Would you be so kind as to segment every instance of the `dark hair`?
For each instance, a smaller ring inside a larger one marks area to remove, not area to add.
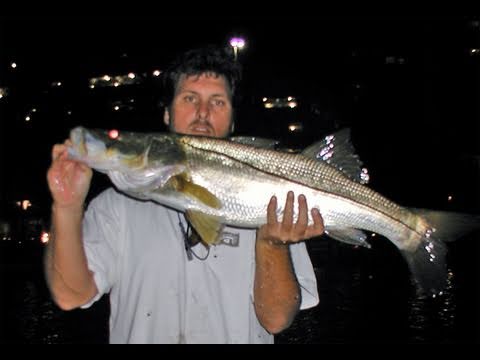
[[[232,105],[235,106],[237,101],[236,92],[239,83],[241,79],[241,66],[234,58],[230,48],[223,47],[207,46],[207,47],[190,50],[179,56],[162,74],[162,84],[163,92],[161,102],[163,106],[170,106],[173,100],[178,83],[182,75],[191,76],[200,75],[209,73],[224,77],[228,83],[231,97]]]

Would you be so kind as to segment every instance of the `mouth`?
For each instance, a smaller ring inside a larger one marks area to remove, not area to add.
[[[206,125],[201,125],[195,124],[189,127],[189,132],[194,135],[214,135],[214,131],[213,130],[210,126]]]

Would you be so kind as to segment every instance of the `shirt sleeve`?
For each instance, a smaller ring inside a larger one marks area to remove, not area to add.
[[[290,249],[292,261],[297,279],[301,289],[301,304],[300,309],[303,310],[316,306],[319,302],[319,298],[316,277],[311,260],[304,242],[290,245]]]
[[[118,202],[115,201],[115,193],[113,189],[108,189],[96,198],[92,200],[85,213],[83,224],[83,241],[89,269],[94,275],[94,280],[98,290],[97,295],[86,304],[81,308],[88,308],[105,294],[111,291],[116,275],[116,260],[118,259],[119,237],[120,232],[118,214]],[[113,206],[114,201],[117,206]]]

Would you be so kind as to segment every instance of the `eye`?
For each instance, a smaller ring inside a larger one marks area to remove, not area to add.
[[[119,138],[119,134],[120,135],[118,130],[114,129],[113,129],[108,132],[108,134],[109,138],[113,140],[115,140]]]
[[[214,105],[220,107],[224,106],[225,105],[225,101],[221,99],[214,99],[213,102]]]
[[[194,103],[196,100],[195,96],[191,95],[187,95],[184,97],[184,101],[190,103]]]

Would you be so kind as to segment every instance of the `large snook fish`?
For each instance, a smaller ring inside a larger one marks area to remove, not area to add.
[[[480,217],[407,208],[400,206],[367,187],[368,174],[355,154],[349,138],[349,130],[343,130],[309,147],[299,155],[275,150],[262,141],[248,141],[244,139],[226,139],[168,134],[113,132],[77,127],[71,131],[69,154],[71,159],[83,162],[96,170],[107,174],[117,189],[135,198],[155,201],[183,212],[206,244],[215,244],[224,225],[254,228],[266,223],[267,205],[272,195],[276,195],[281,205],[289,189],[307,197],[309,208],[320,208],[327,234],[334,239],[351,244],[369,247],[364,230],[380,234],[389,239],[402,253],[421,291],[431,294],[440,294],[446,283],[446,241],[451,241],[480,224]],[[278,209],[278,217],[282,215],[284,209]]]

